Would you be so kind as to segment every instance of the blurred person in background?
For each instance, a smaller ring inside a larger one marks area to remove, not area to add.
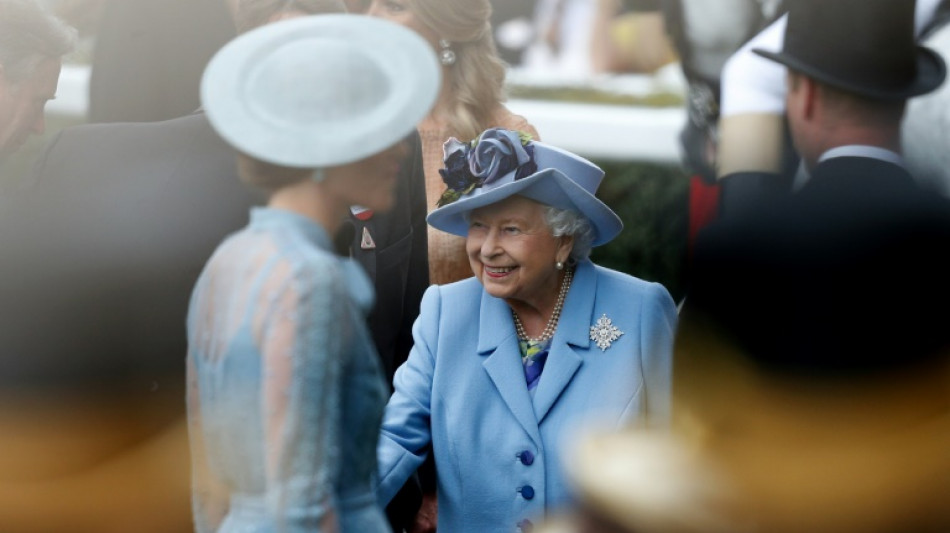
[[[545,79],[552,79],[574,83],[583,81],[591,75],[591,24],[596,8],[593,0],[537,0],[532,18],[533,38],[522,54],[522,66],[525,71]]]
[[[380,500],[385,503],[430,454],[435,458],[438,481],[438,531],[526,532],[548,512],[570,502],[561,462],[563,441],[586,423],[611,427],[639,423],[660,427],[667,425],[672,341],[677,313],[668,291],[662,286],[592,264],[589,258],[590,248],[610,242],[623,228],[616,214],[594,196],[604,176],[602,169],[579,156],[533,140],[521,132],[494,128],[465,143],[451,138],[446,144],[444,193],[439,208],[428,215],[430,225],[464,238],[474,279],[428,288],[414,330],[415,344],[407,362],[395,373],[395,391],[386,408],[379,448]]]
[[[595,72],[653,72],[674,61],[678,63],[686,82],[685,106],[687,119],[680,132],[681,163],[690,176],[688,246],[690,249],[698,232],[718,215],[720,195],[717,176],[719,102],[721,89],[721,71],[728,58],[744,43],[781,13],[781,0],[598,0],[591,33],[591,61]]]
[[[405,139],[435,100],[439,83],[438,61],[428,44],[408,28],[369,17],[337,14],[280,20],[243,34],[214,55],[202,78],[202,104],[213,127],[236,149],[241,180],[268,193],[267,206],[252,209],[248,226],[224,239],[207,263],[195,287],[188,312],[188,414],[192,456],[195,523],[198,532],[280,531],[387,532],[391,530],[373,493],[379,425],[388,390],[365,319],[373,304],[373,287],[359,263],[336,255],[333,239],[357,204],[382,212],[394,207],[398,171],[408,149]]]
[[[503,90],[506,71],[494,44],[490,22],[492,7],[489,0],[373,0],[368,13],[409,27],[426,39],[439,56],[442,64],[442,85],[436,105],[418,126],[422,141],[427,203],[430,212],[435,209],[444,185],[439,173],[442,163],[444,142],[451,137],[471,139],[489,127],[500,127],[528,132],[537,139],[538,133],[525,118],[514,114],[503,105]],[[430,228],[428,233],[430,283],[443,284],[472,276],[464,249],[464,239]]]
[[[212,130],[203,112],[166,121],[85,125],[64,129],[49,143],[35,167],[29,187],[0,197],[0,238],[7,252],[0,261],[0,276],[6,320],[0,326],[8,352],[19,355],[4,360],[8,380],[38,384],[33,397],[11,397],[20,412],[2,442],[10,464],[0,470],[11,474],[2,487],[0,525],[15,531],[51,531],[68,522],[75,531],[128,531],[130,522],[140,531],[175,532],[190,529],[187,441],[183,401],[185,337],[183,325],[190,292],[206,260],[223,237],[247,224],[248,209],[263,199],[237,181],[233,150]],[[407,355],[412,342],[410,329],[427,283],[424,182],[418,134],[409,132],[409,153],[400,166],[395,207],[388,213],[359,212],[349,217],[350,243],[339,243],[342,253],[352,255],[374,281],[377,301],[369,323],[388,379]],[[272,20],[344,9],[339,0],[243,0],[234,3],[239,31],[247,31]],[[394,523],[404,523],[414,515],[419,498],[417,489],[389,508]],[[145,525],[141,517],[156,517]]]
[[[532,18],[535,6],[537,0],[492,0],[492,10],[491,23],[499,55],[504,62],[511,67],[519,68],[524,50],[530,43],[534,36],[534,30],[532,26]]]
[[[76,40],[76,32],[49,12],[35,0],[1,0],[0,5],[0,159],[11,154],[21,147],[30,135],[39,135],[45,131],[44,108],[47,102],[55,97],[63,56],[72,50]]]
[[[950,202],[919,191],[891,200],[827,203],[792,198],[770,213],[741,214],[713,223],[697,240],[693,281],[682,308],[675,346],[671,433],[631,430],[590,434],[565,458],[566,470],[580,502],[574,514],[540,530],[546,533],[865,533],[942,532],[950,530],[950,453],[950,337],[944,303],[950,296],[946,248],[950,242]]]
[[[787,86],[784,70],[781,65],[761,57],[752,51],[756,48],[775,52],[781,48],[786,30],[787,16],[782,16],[746,43],[731,56],[723,68],[718,168],[717,172],[722,189],[722,214],[757,206],[788,194],[795,189],[795,179],[805,179],[807,173],[792,143],[785,117]],[[950,8],[944,0],[919,0],[915,3],[913,31],[918,37],[934,24]],[[882,48],[881,43],[868,43],[867,47]],[[932,129],[927,135],[940,136],[939,130]]]
[[[945,251],[950,242],[950,200],[920,187],[903,167],[899,154],[900,123],[906,97],[930,91],[946,80],[946,66],[936,53],[914,43],[914,2],[891,0],[801,0],[791,6],[781,50],[756,52],[787,67],[786,113],[794,144],[811,176],[799,190],[755,208],[728,213],[701,233],[695,251],[691,282],[682,311],[674,358],[673,434],[665,435],[628,432],[592,441],[577,454],[570,470],[582,493],[590,531],[687,532],[732,531],[856,533],[938,532],[950,528],[946,496],[950,489],[950,337],[944,303],[950,299],[949,263]],[[861,42],[839,29],[845,17],[862,36]],[[887,42],[888,54],[866,44]],[[593,529],[604,522],[615,529]]]
[[[659,2],[633,2],[621,0],[597,0],[590,33],[591,37],[591,68],[593,73],[654,73],[660,68],[678,60],[677,55],[669,36]]]
[[[931,93],[909,99],[902,127],[902,143],[909,171],[925,186],[950,197],[950,163],[947,159],[950,153],[946,148],[950,143],[947,134],[950,130],[950,108],[947,104],[947,98],[950,94],[950,85],[945,81],[940,87]],[[950,1],[943,0],[940,5],[932,21],[921,31],[920,42],[939,53],[946,63],[950,57]]]
[[[89,122],[134,122],[168,120],[194,112],[199,106],[198,86],[202,70],[212,55],[235,35],[234,23],[225,0],[104,0],[96,30],[89,83],[89,94],[87,118]]]

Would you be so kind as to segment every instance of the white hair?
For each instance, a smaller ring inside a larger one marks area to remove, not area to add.
[[[0,0],[0,63],[7,81],[19,82],[32,76],[37,65],[44,59],[57,59],[73,50],[77,37],[77,31],[63,22],[35,0]]]
[[[588,258],[591,251],[593,241],[595,236],[593,227],[588,218],[574,210],[556,208],[552,206],[544,205],[543,216],[546,223],[554,237],[573,236],[573,245],[570,255],[570,264],[575,264]]]
[[[587,217],[574,210],[562,209],[531,200],[542,207],[542,217],[553,237],[558,238],[564,236],[573,236],[573,243],[569,258],[569,263],[575,265],[589,257],[595,235],[595,230]],[[471,221],[471,210],[462,213],[463,219],[467,222]]]

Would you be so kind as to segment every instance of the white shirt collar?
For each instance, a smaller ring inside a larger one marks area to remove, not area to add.
[[[826,151],[818,159],[819,164],[830,159],[840,157],[862,157],[876,159],[894,164],[903,168],[905,165],[903,157],[899,154],[895,152],[881,147],[865,145],[847,145],[836,147]],[[797,174],[793,182],[793,190],[797,191],[811,178],[810,173],[801,165]]]
[[[897,153],[887,149],[879,147],[866,145],[845,145],[832,148],[821,155],[817,162],[820,163],[832,158],[841,157],[862,157],[878,159],[887,162],[903,167],[904,163],[902,156]]]

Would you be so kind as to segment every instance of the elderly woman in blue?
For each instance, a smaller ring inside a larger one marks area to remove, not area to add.
[[[414,331],[415,345],[406,363],[395,373],[395,391],[386,408],[378,451],[381,501],[386,503],[432,450],[438,473],[438,530],[448,532],[509,532],[528,529],[546,513],[570,500],[561,464],[566,439],[584,423],[612,426],[641,422],[664,424],[669,416],[672,343],[676,320],[675,305],[664,287],[592,264],[588,257],[591,247],[611,241],[623,227],[618,217],[594,195],[604,172],[585,159],[509,130],[489,129],[470,144],[451,139],[446,143],[443,176],[448,188],[427,221],[436,228],[467,238],[467,251],[475,278],[428,289]]]
[[[373,299],[372,286],[359,265],[335,255],[332,238],[355,204],[382,211],[393,206],[398,168],[408,149],[403,139],[434,103],[439,79],[437,61],[429,46],[410,29],[368,17],[340,14],[292,18],[249,31],[225,46],[209,63],[202,80],[202,101],[211,126],[237,150],[240,178],[270,193],[267,207],[253,209],[248,226],[227,238],[213,253],[194,289],[188,315],[188,415],[194,477],[193,506],[198,533],[261,533],[284,532],[387,533],[391,531],[375,495],[376,445],[388,389],[365,320]]]

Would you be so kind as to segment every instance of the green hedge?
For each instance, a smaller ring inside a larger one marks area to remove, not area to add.
[[[668,289],[675,300],[679,301],[684,292],[684,272],[687,244],[688,220],[688,177],[679,167],[638,163],[597,162],[605,170],[606,176],[597,195],[618,214],[624,223],[624,229],[618,237],[606,245],[594,249],[591,257],[595,263],[648,280],[660,282]]]

